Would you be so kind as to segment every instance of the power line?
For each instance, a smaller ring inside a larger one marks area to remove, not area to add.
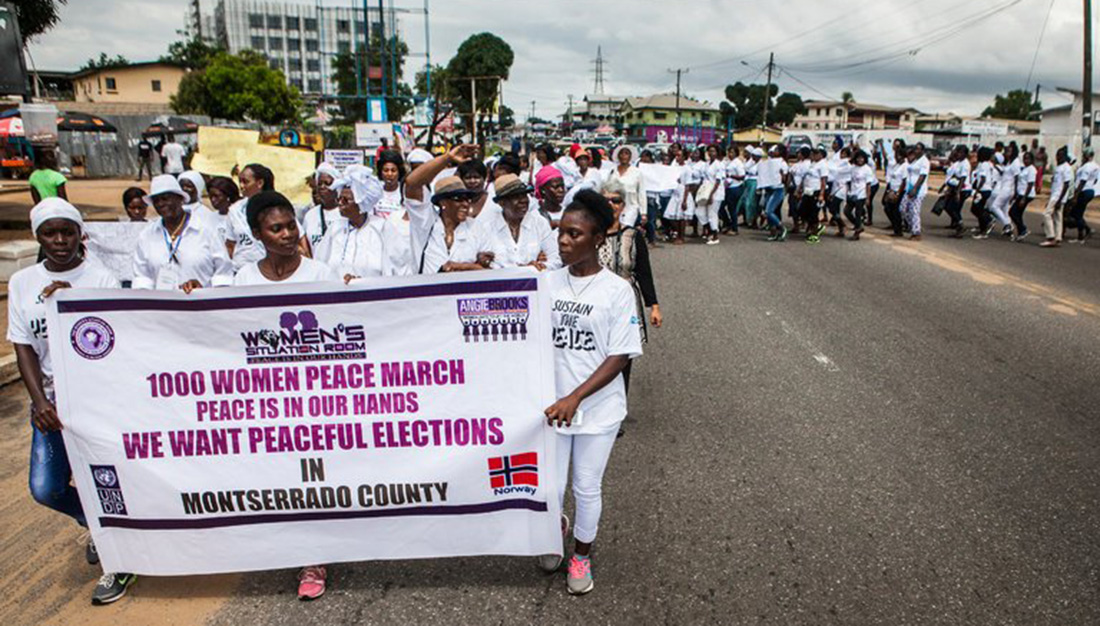
[[[1030,85],[1034,72],[1044,35],[1048,24],[1055,0],[1051,0],[1048,10],[1041,29],[1039,35],[1028,76],[1025,86],[1025,90],[1030,91]]]

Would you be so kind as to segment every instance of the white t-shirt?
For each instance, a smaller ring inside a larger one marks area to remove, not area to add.
[[[1094,161],[1090,161],[1083,164],[1078,170],[1076,174],[1076,186],[1084,182],[1084,187],[1083,191],[1095,191],[1096,184],[1100,181],[1100,166]]]
[[[1035,185],[1037,175],[1037,171],[1033,164],[1022,168],[1019,173],[1016,180],[1016,191],[1017,195],[1033,198],[1036,196]]]
[[[1054,171],[1051,185],[1050,194],[1051,199],[1056,202],[1060,199],[1064,188],[1074,179],[1074,174],[1071,166],[1067,163],[1057,165]],[[1065,201],[1066,197],[1061,199]],[[1069,195],[1067,192],[1067,199]]]
[[[726,186],[731,189],[739,187],[744,183],[744,178],[746,175],[746,170],[744,162],[740,157],[731,160],[726,163]],[[735,176],[740,178],[734,178]]]
[[[758,187],[762,189],[773,189],[783,187],[783,180],[789,169],[789,167],[784,159],[777,157],[772,157],[760,162],[758,169]]]
[[[382,197],[375,206],[374,212],[382,218],[387,218],[390,214],[403,208],[403,199],[400,187],[392,191],[383,190]]]
[[[307,211],[302,220],[304,233],[309,240],[311,247],[316,248],[328,231],[347,221],[340,213],[339,208],[324,209],[319,205],[315,205]]]
[[[178,143],[173,142],[164,145],[161,150],[161,156],[166,159],[165,168],[165,173],[174,174],[178,174],[184,172],[183,158],[185,154],[185,148]]]
[[[413,256],[410,237],[411,229],[409,220],[405,219],[407,212],[403,207],[387,218],[382,228],[382,241],[384,254],[383,261],[383,276],[406,276],[416,274],[416,268]]]
[[[254,239],[247,220],[247,198],[242,198],[228,208],[228,217],[225,232],[225,239],[234,243],[234,248],[232,260],[235,269],[239,269],[245,265],[258,261],[266,256],[266,251],[262,243]]]
[[[921,197],[927,193],[928,181],[928,177],[930,173],[930,162],[926,156],[922,156],[918,159],[909,163],[906,169],[907,173],[906,186],[907,192],[915,186],[923,175],[925,180],[915,194]]]
[[[759,162],[756,158],[751,158],[744,164],[745,176],[745,182],[754,181],[757,179]]]
[[[264,277],[258,266],[258,262],[251,263],[241,268],[234,278],[233,285],[239,286],[318,282],[340,281],[341,278],[334,269],[323,263],[303,256],[299,267],[288,277],[280,281],[273,281]]]
[[[974,172],[972,186],[979,187],[978,191],[983,192],[992,191],[996,183],[993,165],[990,161],[983,161],[977,165]]]
[[[74,288],[119,288],[119,282],[108,270],[96,262],[86,260],[77,267],[66,272],[51,272],[41,263],[20,270],[11,277],[8,288],[8,325],[7,338],[9,342],[31,346],[38,357],[42,372],[47,381],[52,380],[53,375],[48,343],[46,300],[40,295],[46,287],[56,281],[67,282]]]
[[[1022,168],[1022,161],[1016,160],[1010,164],[1003,166],[1000,176],[996,186],[996,191],[998,195],[1014,195],[1016,188],[1016,180]]]
[[[863,200],[867,198],[867,189],[871,181],[875,176],[874,172],[869,165],[865,164],[861,166],[853,166],[850,178],[848,195],[851,200]]]
[[[946,182],[949,186],[958,187],[960,191],[966,191],[971,189],[970,174],[970,169],[969,159],[960,159],[949,166],[946,173],[947,178]]]
[[[806,159],[797,161],[790,169],[792,186],[795,189],[799,189],[802,187],[804,179],[810,169],[812,162]]]
[[[519,241],[513,238],[511,230],[503,213],[483,217],[478,221],[479,237],[484,241],[485,251],[492,252],[494,257],[491,267],[495,269],[522,266],[527,265],[537,260],[540,253],[544,254],[546,258],[545,264],[548,270],[554,270],[560,268],[562,264],[559,254],[557,240],[547,221],[540,214],[527,212],[524,217],[519,230]]]
[[[559,398],[569,394],[590,377],[609,356],[623,355],[633,358],[643,354],[634,292],[626,281],[605,268],[594,275],[581,278],[571,276],[567,267],[547,274],[547,284],[552,304],[552,324],[555,364],[556,392]],[[559,430],[568,434],[600,434],[615,431],[627,414],[626,395],[622,376],[619,375],[610,383],[581,402],[578,412],[581,422]]]
[[[803,193],[813,195],[822,189],[822,178],[827,178],[829,169],[828,164],[825,160],[820,160],[816,162],[811,162],[803,179]]]
[[[835,161],[835,170],[831,164],[830,171],[832,184],[832,192],[834,196],[840,199],[846,199],[852,175],[852,165],[848,159],[840,158]]]

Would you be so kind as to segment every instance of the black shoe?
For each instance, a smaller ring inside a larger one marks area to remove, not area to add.
[[[94,541],[89,537],[86,547],[85,554],[87,563],[91,565],[97,565],[100,561]]]
[[[103,605],[115,602],[124,596],[127,590],[136,580],[136,575],[124,573],[113,574],[111,573],[106,573],[101,576],[92,596],[92,605]]]

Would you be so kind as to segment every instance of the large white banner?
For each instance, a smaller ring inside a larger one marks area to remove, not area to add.
[[[347,561],[470,555],[530,555],[562,552],[556,491],[554,435],[541,412],[554,401],[548,299],[535,272],[511,270],[372,281],[357,286],[321,285],[207,289],[192,293],[110,290],[61,290],[48,320],[64,437],[78,490],[105,570],[167,575],[268,569]]]

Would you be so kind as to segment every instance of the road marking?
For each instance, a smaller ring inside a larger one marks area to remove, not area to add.
[[[893,250],[917,257],[924,261],[944,269],[969,276],[972,280],[986,285],[1007,286],[1048,301],[1048,309],[1063,314],[1074,316],[1081,312],[1100,319],[1100,306],[1060,292],[1044,285],[1026,280],[1018,276],[1002,271],[976,266],[974,260],[939,250],[935,250],[922,244],[915,244],[902,240],[893,241],[874,234],[866,236],[878,243],[889,246]]]

